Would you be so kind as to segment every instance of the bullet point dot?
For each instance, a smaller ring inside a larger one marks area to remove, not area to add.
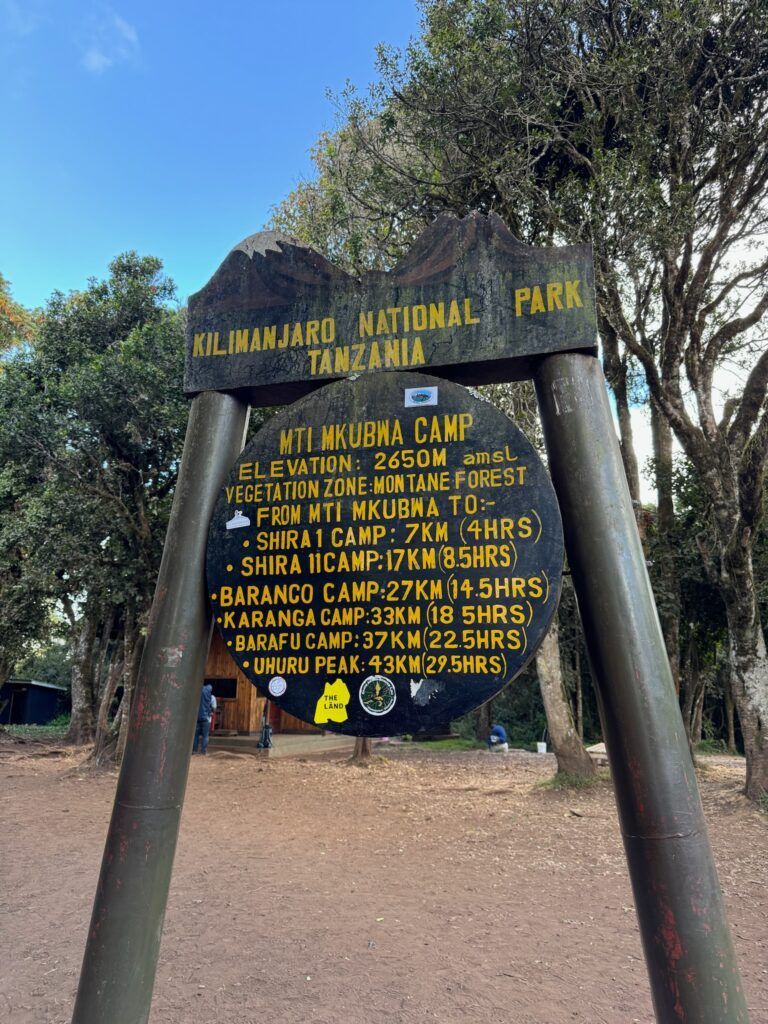
[[[215,600],[217,599],[217,595],[218,594],[214,593],[212,594],[211,595],[211,600]]]
[[[222,618],[218,616],[216,622],[220,624],[222,622]]]
[[[227,641],[227,646],[231,647],[232,645],[232,641]]]
[[[227,567],[227,571],[230,572],[233,570],[233,566],[232,564],[228,564]]]
[[[249,661],[245,661],[242,663],[244,668],[248,668],[249,666]]]
[[[244,540],[243,545],[244,548],[248,548],[250,544],[250,541],[248,540]]]

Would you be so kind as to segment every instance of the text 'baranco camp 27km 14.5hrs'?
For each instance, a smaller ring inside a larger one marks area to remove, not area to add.
[[[332,384],[275,415],[244,450],[218,500],[208,542],[207,577],[215,620],[233,658],[252,681],[290,714],[330,729],[358,735],[391,735],[443,726],[488,699],[515,676],[535,653],[557,607],[563,560],[562,530],[556,499],[544,467],[529,442],[502,413],[461,386],[419,374],[395,373]]]

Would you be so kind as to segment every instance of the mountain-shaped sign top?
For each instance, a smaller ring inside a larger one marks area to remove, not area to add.
[[[474,213],[463,219],[444,213],[419,236],[406,256],[389,272],[368,272],[358,279],[332,264],[321,254],[278,232],[263,232],[247,237],[231,251],[206,286],[190,298],[185,391],[219,390],[245,392],[254,404],[269,405],[290,401],[336,378],[384,370],[426,370],[468,384],[527,377],[536,358],[555,351],[596,349],[596,323],[591,246],[534,248],[517,241],[498,216]]]

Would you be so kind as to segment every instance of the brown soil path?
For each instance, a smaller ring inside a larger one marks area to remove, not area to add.
[[[193,760],[155,992],[151,1024],[296,1024],[400,1024],[499,1021],[517,1024],[652,1024],[650,1000],[610,785],[570,794],[540,788],[539,783],[554,771],[554,759],[534,755],[432,754],[393,750],[367,770],[334,760],[260,762],[247,757],[223,754]],[[116,776],[79,774],[75,756],[31,756],[30,747],[2,746],[0,750],[0,1022],[11,1024],[66,1024],[70,1015]],[[744,762],[720,759],[705,767],[701,786],[754,1024],[768,1024],[768,821],[740,798]]]

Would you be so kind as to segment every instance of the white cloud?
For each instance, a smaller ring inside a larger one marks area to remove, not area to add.
[[[115,13],[113,16],[114,26],[117,31],[127,42],[130,46],[138,48],[139,44],[138,35],[135,28]]]
[[[22,37],[34,33],[46,19],[46,15],[43,4],[38,0],[25,0],[24,4],[17,0],[0,0],[0,18],[5,29],[13,36]]]
[[[96,47],[92,47],[85,52],[82,58],[82,64],[87,70],[97,74],[100,74],[113,64],[113,60]]]
[[[121,63],[135,63],[140,55],[140,41],[137,29],[111,8],[103,7],[98,15],[94,16],[82,32],[80,42],[82,51],[81,64],[90,73],[98,75],[102,74],[110,68]]]

